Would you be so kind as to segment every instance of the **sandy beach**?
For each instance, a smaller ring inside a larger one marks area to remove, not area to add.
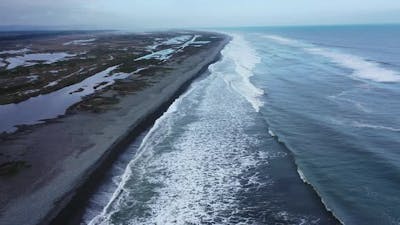
[[[145,79],[145,83],[140,83],[140,77],[132,82],[123,82],[130,78],[122,79],[95,95],[91,95],[69,107],[66,115],[53,119],[48,120],[44,123],[22,127],[16,132],[2,136],[0,143],[1,165],[11,162],[18,168],[18,173],[11,176],[0,176],[0,224],[4,225],[19,224],[23,225],[44,224],[62,224],[65,218],[71,216],[79,205],[79,199],[84,198],[86,193],[90,192],[90,187],[94,185],[121,150],[143,131],[150,126],[187,87],[196,78],[207,70],[208,66],[219,58],[220,52],[230,39],[226,36],[212,33],[197,33],[203,36],[210,37],[211,42],[203,46],[194,46],[185,48],[148,70],[144,70],[141,74]],[[151,64],[153,60],[147,60],[145,64]],[[86,43],[82,41],[77,43]]]

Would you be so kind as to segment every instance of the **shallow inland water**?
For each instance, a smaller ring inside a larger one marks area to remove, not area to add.
[[[68,86],[56,91],[50,93],[37,96],[16,104],[12,103],[13,104],[0,105],[0,117],[2,118],[0,122],[0,132],[12,132],[16,130],[18,125],[29,125],[41,123],[42,120],[56,118],[59,116],[64,115],[67,109],[74,104],[81,101],[83,96],[87,96],[103,88],[113,84],[115,80],[127,78],[131,74],[123,73],[115,73],[110,75],[110,73],[119,66],[113,66],[86,79],[76,84]]]
[[[65,115],[66,110],[71,106],[81,101],[83,97],[88,96],[104,88],[114,84],[115,80],[124,79],[149,68],[147,67],[139,68],[135,71],[131,73],[115,72],[120,65],[111,66],[103,71],[94,74],[78,83],[65,87],[50,93],[30,98],[22,102],[10,104],[0,105],[0,133],[5,132],[11,133],[17,130],[19,126],[36,124],[41,123],[45,120],[53,119]],[[156,39],[153,45],[147,46],[149,53],[146,55],[132,60],[136,61],[154,59],[161,61],[167,61],[177,53],[182,51],[189,46],[201,47],[209,43],[209,41],[197,41],[203,35],[179,35],[171,38],[167,38],[163,41]],[[62,60],[68,59],[71,55],[67,53],[35,53],[33,54],[26,54],[22,56],[17,56],[7,59],[15,62],[8,65],[12,67],[25,66],[32,66],[40,61],[44,64],[50,64]],[[76,40],[64,43],[66,45],[75,45],[90,44],[96,39],[88,39],[86,40]],[[25,53],[31,51],[26,48],[25,49],[2,51],[0,54],[9,54]],[[58,81],[53,81],[44,87],[54,86],[58,84]],[[81,69],[67,76],[79,74],[84,69]],[[159,46],[166,49],[156,51]],[[0,68],[2,62],[0,57]],[[33,78],[40,75],[34,75]]]

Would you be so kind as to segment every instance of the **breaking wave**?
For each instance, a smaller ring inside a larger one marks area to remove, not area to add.
[[[90,221],[90,225],[98,225],[126,223],[135,224],[213,224],[217,223],[232,224],[253,224],[252,218],[244,217],[239,206],[238,192],[243,191],[243,180],[248,179],[247,185],[269,185],[268,179],[259,182],[255,176],[248,177],[243,175],[262,162],[267,163],[268,155],[261,152],[247,150],[260,143],[257,138],[246,134],[245,128],[254,124],[254,108],[257,112],[262,104],[256,97],[263,93],[250,83],[251,71],[259,60],[240,37],[235,37],[233,43],[229,44],[223,52],[223,59],[210,67],[211,74],[206,78],[192,86],[188,92],[175,101],[165,114],[159,118],[144,139],[136,155],[129,164],[124,173],[117,189],[112,195],[111,199],[102,212]],[[238,51],[244,51],[241,56]]]
[[[352,76],[359,78],[371,80],[377,82],[400,82],[400,76],[399,72],[389,69],[382,67],[382,65],[377,62],[371,61],[358,56],[346,53],[340,52],[334,49],[322,48],[321,47],[296,40],[283,37],[275,35],[263,35],[263,37],[271,40],[283,45],[287,45],[293,47],[297,47],[302,48],[306,51],[312,54],[322,56],[343,67],[353,70]]]
[[[255,110],[258,112],[260,108],[264,103],[259,99],[265,92],[253,85],[250,79],[254,74],[253,71],[257,64],[261,62],[261,58],[257,54],[256,50],[252,48],[249,44],[241,35],[232,34],[233,39],[229,45],[222,51],[222,55],[228,59],[233,61],[235,65],[235,72],[241,76],[230,76],[229,74],[224,76],[225,81],[235,90],[249,101]]]

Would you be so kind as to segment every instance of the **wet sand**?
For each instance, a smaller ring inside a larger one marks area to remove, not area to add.
[[[0,140],[0,153],[10,155],[18,155],[18,159],[26,163],[17,175],[8,177],[0,176],[0,224],[48,224],[52,222],[58,224],[71,214],[75,207],[79,207],[79,199],[83,198],[90,188],[101,176],[105,169],[122,149],[166,110],[173,100],[184,91],[190,82],[206,70],[209,64],[218,59],[220,51],[230,39],[222,35],[212,34],[218,38],[210,44],[205,46],[186,50],[174,56],[162,65],[151,70],[151,76],[146,78],[148,85],[118,96],[118,101],[108,104],[104,104],[100,111],[93,110],[93,99],[89,99],[70,108],[68,115],[55,119],[50,120],[46,123],[25,127],[12,135],[7,135]],[[96,97],[104,100],[113,96],[116,90],[110,89]],[[120,82],[118,88],[123,90],[124,84]]]

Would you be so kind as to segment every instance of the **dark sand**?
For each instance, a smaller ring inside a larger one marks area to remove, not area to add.
[[[18,154],[18,158],[26,163],[18,174],[11,176],[0,176],[0,225],[22,225],[58,223],[75,207],[79,207],[79,199],[87,192],[87,188],[97,180],[106,166],[118,153],[125,146],[167,109],[174,99],[183,92],[190,82],[206,70],[211,63],[218,59],[221,50],[230,39],[222,35],[213,34],[217,39],[209,45],[198,48],[192,51],[185,51],[169,60],[161,67],[156,67],[149,79],[151,84],[134,92],[119,97],[117,102],[110,105],[99,113],[91,110],[77,110],[78,106],[72,107],[69,115],[42,124],[31,126],[0,140],[0,153],[9,155]],[[103,92],[100,97],[105,98],[113,94],[113,89]]]

